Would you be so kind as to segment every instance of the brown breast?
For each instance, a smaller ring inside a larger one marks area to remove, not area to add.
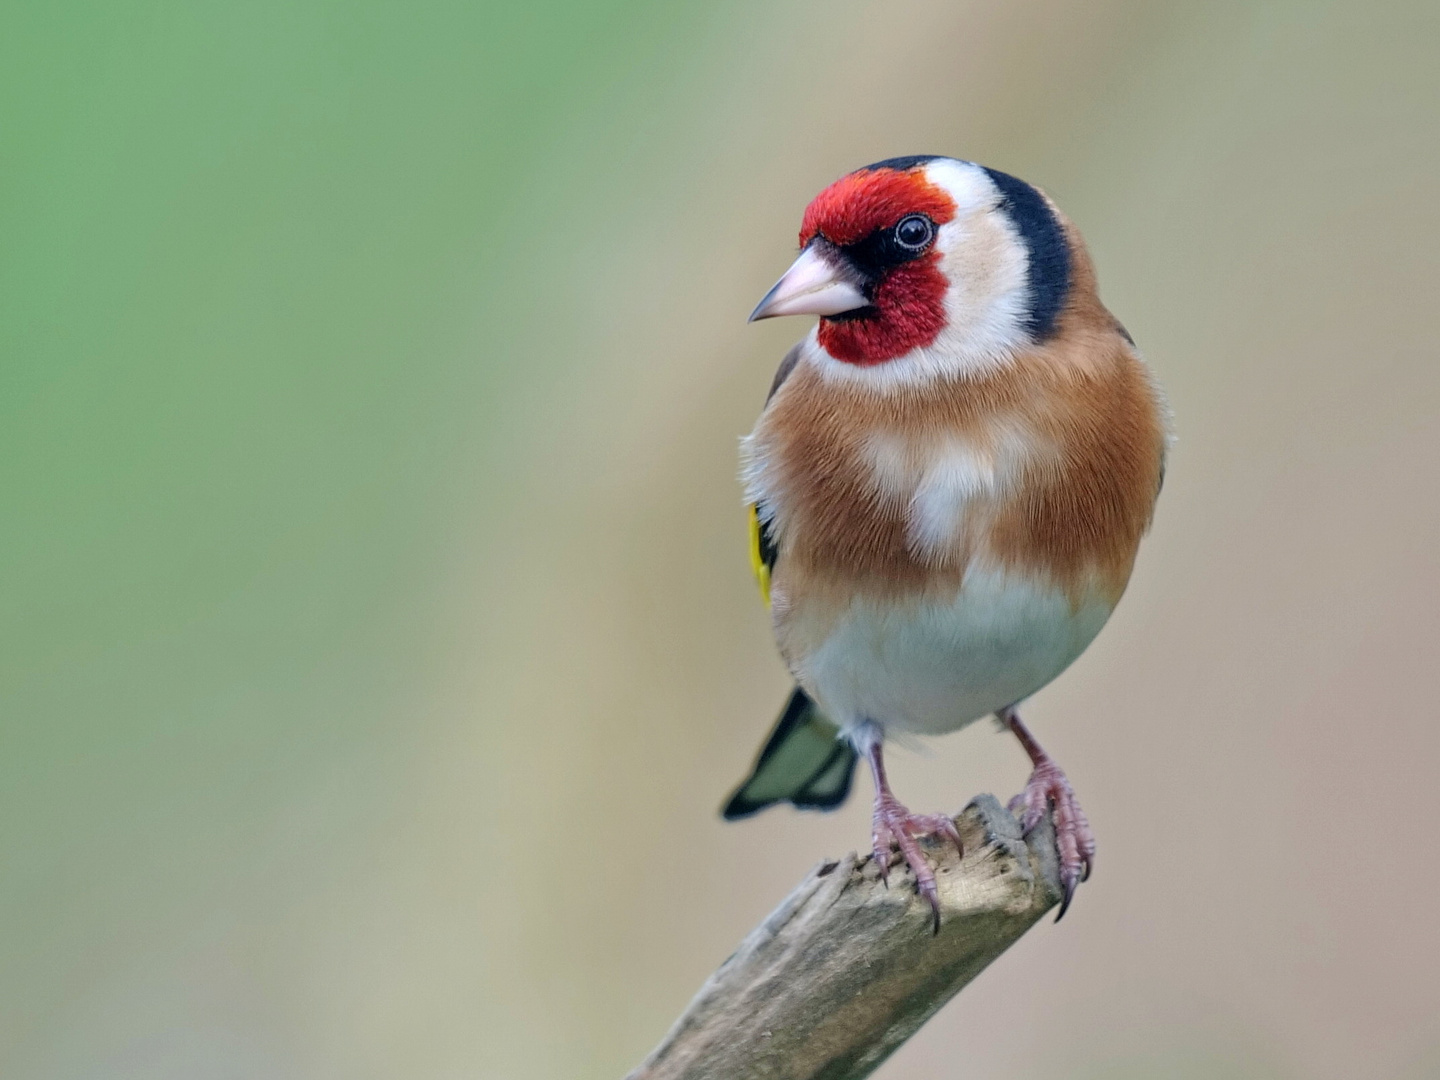
[[[758,483],[781,552],[774,572],[777,591],[793,596],[797,590],[854,591],[892,595],[958,586],[967,566],[978,558],[1003,568],[1048,578],[1078,601],[1098,589],[1115,601],[1123,590],[1159,490],[1166,437],[1164,411],[1154,384],[1120,326],[1097,299],[1085,264],[1055,337],[991,375],[879,392],[855,381],[828,379],[812,365],[800,362],[773,396],[749,443]],[[963,518],[947,529],[945,499],[968,490]],[[925,491],[937,501],[939,519],[916,522],[927,512]]]

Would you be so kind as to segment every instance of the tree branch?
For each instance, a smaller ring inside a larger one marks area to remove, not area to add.
[[[667,1036],[628,1080],[855,1080],[867,1076],[945,1003],[1060,900],[1053,831],[1048,818],[1026,839],[1015,819],[991,795],[978,796],[956,819],[967,853],[962,861],[950,845],[927,841],[926,854],[936,862],[942,919],[939,935],[933,935],[931,909],[914,891],[912,876],[902,862],[890,869],[891,887],[886,889],[870,856],[821,863],[710,977]]]

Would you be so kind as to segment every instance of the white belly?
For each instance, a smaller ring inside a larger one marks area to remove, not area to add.
[[[1075,606],[1064,592],[1016,575],[972,570],[953,600],[881,601],[856,599],[817,648],[798,660],[797,677],[833,720],[846,731],[867,720],[893,731],[932,735],[952,731],[1029,696],[1060,674],[1092,641],[1110,614],[1111,604],[1097,598]]]

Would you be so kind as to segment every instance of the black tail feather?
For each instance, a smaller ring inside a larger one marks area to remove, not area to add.
[[[776,803],[787,801],[799,808],[829,810],[839,806],[848,796],[858,755],[848,742],[839,738],[838,729],[827,720],[804,691],[796,687],[748,777],[733,794],[721,812],[727,821],[748,816]]]

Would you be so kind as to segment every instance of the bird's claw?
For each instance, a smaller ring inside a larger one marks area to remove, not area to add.
[[[1095,839],[1087,819],[1064,772],[1052,762],[1044,761],[1034,769],[1024,791],[1012,799],[1009,806],[1012,813],[1020,814],[1022,829],[1027,836],[1053,807],[1053,820],[1059,859],[1059,868],[1062,897],[1056,921],[1063,917],[1069,907],[1079,883],[1088,880],[1092,870],[1096,852]]]
[[[882,796],[875,801],[872,835],[874,858],[882,881],[888,887],[892,848],[896,848],[915,875],[917,892],[930,904],[933,915],[933,931],[938,934],[940,923],[940,907],[934,871],[921,850],[916,838],[922,835],[933,834],[950,841],[963,857],[963,844],[954,820],[945,814],[922,815],[912,814],[892,796]]]

